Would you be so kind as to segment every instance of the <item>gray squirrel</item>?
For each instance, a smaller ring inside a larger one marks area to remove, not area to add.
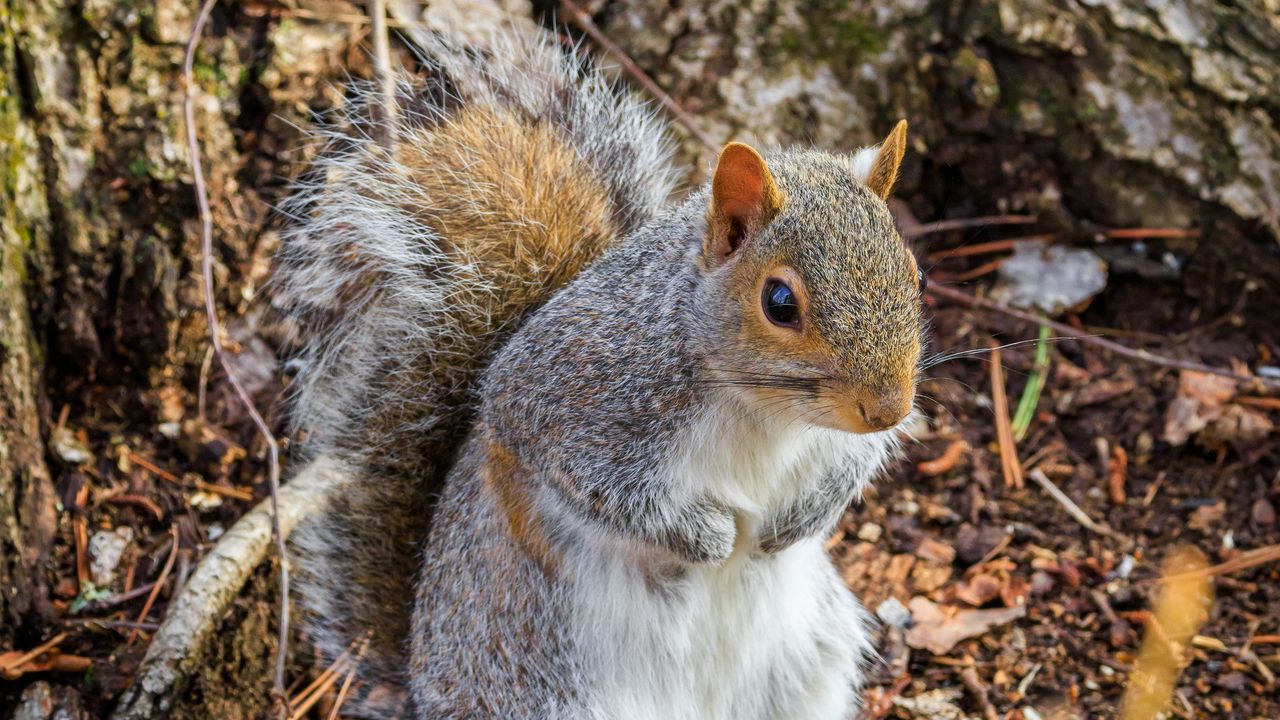
[[[823,545],[844,510],[896,451],[896,429],[913,409],[922,333],[920,274],[885,205],[905,149],[905,121],[878,146],[848,156],[803,149],[760,154],[739,142],[723,147],[710,182],[671,205],[676,175],[665,130],[647,107],[606,79],[585,55],[542,39],[511,36],[480,49],[438,41],[426,80],[401,79],[393,127],[377,127],[376,92],[364,90],[345,119],[321,131],[327,145],[286,209],[293,220],[281,240],[276,299],[302,337],[291,412],[306,455],[335,462],[343,480],[327,513],[299,529],[292,543],[308,634],[326,660],[364,643],[358,698],[343,710],[369,717],[661,720],[852,717],[871,648],[866,615],[832,566]]]

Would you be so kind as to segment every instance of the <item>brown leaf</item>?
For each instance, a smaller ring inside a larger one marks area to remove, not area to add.
[[[1002,584],[999,578],[991,574],[985,573],[978,573],[972,577],[957,584],[954,595],[958,599],[975,607],[981,607],[1000,595]]]
[[[941,565],[927,562],[925,563],[917,563],[914,567],[911,574],[911,586],[913,591],[919,593],[929,593],[940,588],[950,580],[952,573],[951,565]]]
[[[1203,430],[1222,414],[1224,405],[1235,393],[1236,382],[1229,378],[1191,370],[1183,370],[1180,374],[1177,395],[1170,405],[1166,414],[1164,439],[1175,446],[1185,444],[1189,438]]]
[[[1119,373],[1117,377],[1094,380],[1074,394],[1072,405],[1077,408],[1104,403],[1114,399],[1128,394],[1136,388],[1136,381],[1132,376],[1126,373]]]
[[[955,560],[956,552],[952,546],[929,537],[924,537],[915,550],[915,556],[942,565],[949,565]]]
[[[938,655],[946,654],[960,641],[983,634],[993,627],[1011,622],[1026,615],[1026,606],[985,610],[965,609],[949,606],[939,606],[920,595],[912,598],[908,605],[912,613],[913,625],[906,633],[906,642],[910,647],[927,650]]]
[[[1215,524],[1221,520],[1225,513],[1225,504],[1222,500],[1210,505],[1201,506],[1193,511],[1188,521],[1189,528],[1203,532],[1210,532]]]

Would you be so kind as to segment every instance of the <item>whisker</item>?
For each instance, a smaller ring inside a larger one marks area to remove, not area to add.
[[[1036,344],[1042,341],[1040,338],[1016,341],[990,348],[977,348],[937,355],[922,362],[919,369],[924,370],[934,367],[942,363],[961,358],[987,354],[995,350],[1001,350],[1031,344]],[[1064,336],[1047,338],[1043,342],[1058,342],[1077,339],[1084,337],[1101,337],[1101,335]]]

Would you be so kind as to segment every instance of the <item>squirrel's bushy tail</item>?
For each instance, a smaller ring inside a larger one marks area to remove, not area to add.
[[[431,63],[426,80],[400,81],[397,111],[387,120],[372,86],[358,91],[344,119],[319,131],[326,148],[284,209],[291,221],[282,238],[275,299],[296,330],[300,351],[291,415],[307,456],[328,456],[344,466],[345,478],[328,513],[297,531],[292,554],[299,569],[301,606],[312,639],[328,660],[367,636],[363,677],[396,683],[403,678],[413,592],[432,503],[473,416],[473,383],[495,350],[526,316],[619,236],[647,220],[673,190],[674,178],[666,134],[650,110],[606,78],[581,52],[561,50],[551,38],[500,37],[483,50],[440,43],[426,51]]]

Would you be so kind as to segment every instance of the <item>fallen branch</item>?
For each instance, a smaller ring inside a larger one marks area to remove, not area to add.
[[[1106,525],[1095,521],[1048,478],[1041,470],[1037,468],[1028,474],[1038,484],[1056,501],[1082,526],[1100,535],[1106,536],[1119,542],[1125,551],[1131,550],[1134,545],[1133,540],[1117,532]]]
[[[338,478],[336,464],[322,458],[304,468],[280,490],[278,506],[281,514],[275,518],[269,500],[264,500],[238,520],[200,562],[177,596],[170,602],[165,619],[153,639],[129,689],[125,692],[113,716],[113,720],[143,720],[168,714],[186,680],[196,668],[201,649],[216,629],[227,608],[254,570],[265,558],[272,543],[274,520],[278,520],[281,536],[286,537],[299,522],[324,510]]]
[[[948,300],[969,307],[992,311],[1034,325],[1045,325],[1059,333],[1058,341],[1071,340],[1101,347],[1118,355],[1148,363],[1178,369],[1191,370],[1229,378],[1239,383],[1252,384],[1280,391],[1280,380],[1239,374],[1231,371],[1194,362],[1161,356],[1144,350],[1130,348],[1119,343],[1094,335],[1078,335],[1078,328],[1028,312],[1009,307],[991,300],[973,295],[953,287],[938,283],[930,283],[926,292],[934,297]]]

